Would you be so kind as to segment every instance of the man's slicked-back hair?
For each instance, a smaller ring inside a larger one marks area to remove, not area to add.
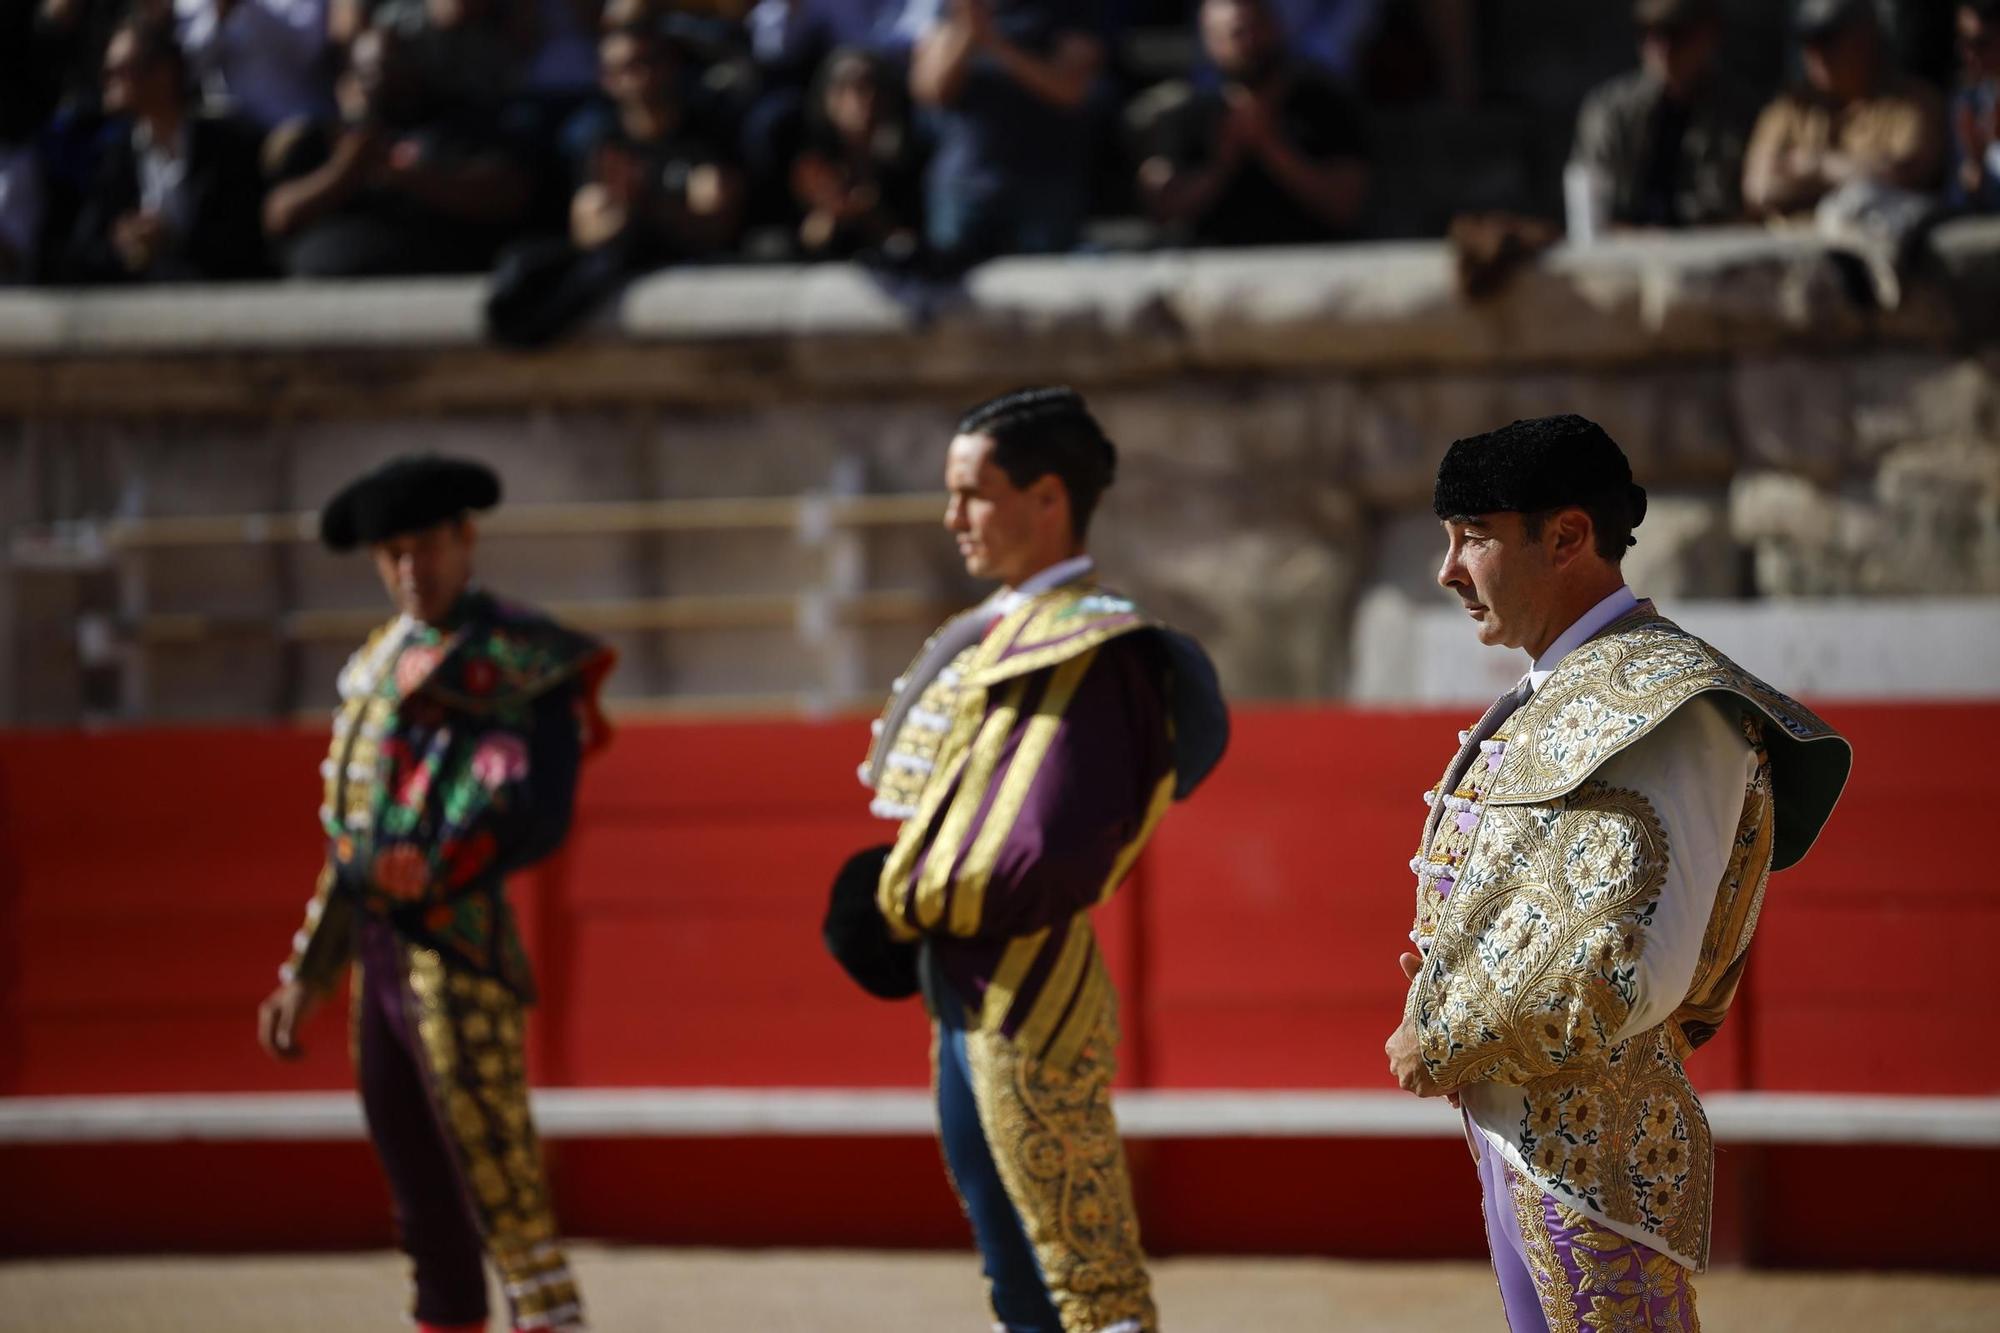
[[[1060,479],[1069,498],[1073,535],[1083,538],[1102,492],[1114,482],[1117,452],[1078,392],[1065,385],[1014,390],[973,407],[957,422],[957,435],[986,436],[994,441],[992,460],[1017,488],[1023,488],[1051,473]]]

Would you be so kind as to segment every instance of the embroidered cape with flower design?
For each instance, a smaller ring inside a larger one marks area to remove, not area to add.
[[[1822,829],[1850,772],[1851,749],[1823,720],[1643,604],[1562,661],[1530,700],[1481,742],[1477,728],[1462,734],[1460,752],[1435,790],[1418,855],[1416,917],[1412,935],[1424,957],[1404,1008],[1433,1083],[1457,1094],[1491,1146],[1540,1191],[1613,1231],[1698,1270],[1708,1259],[1713,1163],[1708,1125],[1682,1062],[1717,1030],[1737,991],[1769,876],[1802,858]],[[1718,839],[1720,871],[1704,919],[1662,910],[1672,864],[1689,864],[1658,811],[1677,779],[1669,723],[1713,706],[1712,727],[1741,737],[1732,787],[1715,804],[1733,808],[1734,836]],[[1652,1006],[1666,1017],[1633,1029],[1644,962],[1683,945],[1693,976]]]
[[[504,878],[553,852],[567,834],[580,762],[609,739],[597,696],[615,657],[604,645],[533,612],[475,591],[461,600],[445,631],[402,618],[377,630],[341,673],[341,702],[327,762],[321,821],[329,840],[328,866],[284,974],[324,984],[345,960],[352,910],[385,915],[406,937],[437,950],[454,965],[501,979],[526,999],[533,996],[531,972],[502,889]]]

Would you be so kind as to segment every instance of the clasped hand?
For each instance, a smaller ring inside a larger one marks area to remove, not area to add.
[[[1430,1075],[1413,1023],[1406,1017],[1384,1045],[1390,1072],[1400,1087],[1416,1096],[1426,1098],[1444,1095],[1443,1091]],[[1404,952],[1398,959],[1406,980],[1414,982],[1422,961],[1416,954]],[[1456,1105],[1456,1096],[1449,1099]]]

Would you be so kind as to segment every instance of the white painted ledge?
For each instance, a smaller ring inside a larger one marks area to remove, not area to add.
[[[1814,703],[1892,701],[1974,701],[2000,699],[2000,618],[1993,598],[1662,600],[1660,610],[1685,628],[1720,646],[1747,669]],[[1478,647],[1463,611],[1454,605],[1415,605],[1393,594],[1364,604],[1353,637],[1357,658],[1352,703],[1381,707],[1483,706],[1518,680],[1528,661],[1518,650]]]
[[[929,1135],[935,1123],[929,1094],[913,1090],[629,1088],[541,1090],[533,1095],[540,1132],[548,1138],[861,1137]],[[0,1143],[312,1141],[359,1140],[364,1134],[359,1102],[351,1093],[129,1095],[0,1099]],[[1117,1096],[1117,1112],[1125,1136],[1142,1139],[1219,1138],[1458,1138],[1462,1132],[1457,1114],[1440,1101],[1419,1102],[1398,1093],[1362,1091],[1138,1091]],[[2000,1097],[1904,1097],[1840,1094],[1715,1093],[1704,1100],[1717,1140],[1725,1144],[1820,1144],[2000,1148]]]
[[[1947,312],[1906,308],[1891,317],[1868,317],[1847,299],[1825,245],[1807,233],[1738,228],[1615,238],[1588,248],[1559,246],[1525,268],[1493,299],[1475,305],[1459,295],[1449,247],[1437,241],[1010,258],[979,267],[958,287],[879,278],[851,265],[731,265],[663,270],[634,282],[592,325],[588,336],[650,343],[899,337],[919,344],[977,335],[1020,352],[1023,334],[1162,345],[1196,364],[1360,366],[1531,362],[1553,358],[1594,364],[1807,342],[1949,338],[1956,327]],[[482,312],[488,279],[474,276],[84,290],[20,289],[0,293],[0,350],[38,357],[483,347]],[[1983,258],[2000,248],[2000,227],[1959,221],[1945,227],[1951,253]],[[949,347],[911,347],[921,360],[961,361]]]

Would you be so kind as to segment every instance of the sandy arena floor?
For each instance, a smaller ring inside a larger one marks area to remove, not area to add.
[[[988,1327],[973,1260],[969,1255],[862,1252],[740,1252],[580,1247],[574,1254],[596,1329],[606,1333],[698,1330],[702,1333],[984,1333]],[[0,1263],[0,1329],[55,1333],[359,1333],[403,1329],[403,1260],[392,1254],[284,1257],[112,1259]],[[1490,1271],[1471,1264],[1389,1265],[1310,1260],[1188,1259],[1159,1262],[1156,1282],[1166,1328],[1174,1333],[1416,1333],[1420,1330],[1503,1330]],[[1858,1274],[1799,1275],[1724,1271],[1707,1276],[1700,1290],[1703,1324],[1709,1332],[2000,1331],[2000,1279]]]

